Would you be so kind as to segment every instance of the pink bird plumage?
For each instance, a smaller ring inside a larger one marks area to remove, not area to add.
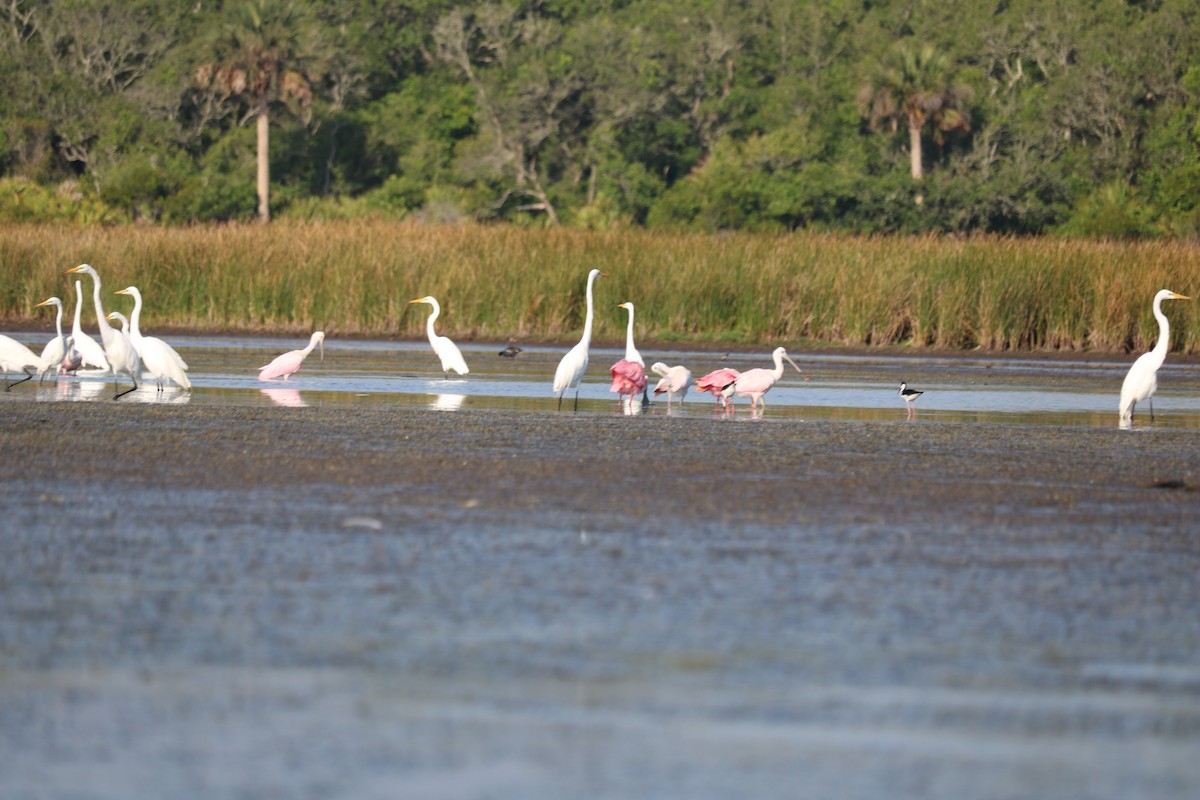
[[[721,393],[728,386],[735,383],[740,374],[738,370],[730,368],[720,368],[698,379],[695,384],[698,391],[712,393],[716,398],[719,409],[723,402],[728,409],[728,398]]]
[[[779,347],[773,351],[772,355],[775,365],[774,369],[757,368],[743,372],[738,376],[735,382],[735,393],[739,396],[747,395],[751,396],[752,411],[762,412],[760,408],[765,409],[765,401],[763,397],[783,375],[783,360],[786,359],[798,372],[802,371],[787,354],[785,348]]]
[[[290,376],[298,371],[306,358],[317,345],[321,346],[322,360],[323,358],[323,341],[325,337],[322,331],[313,332],[308,345],[303,349],[290,351],[277,357],[270,363],[260,368],[258,380],[267,381],[281,377],[286,381]]]
[[[609,368],[613,379],[610,391],[618,393],[620,406],[624,409],[625,397],[629,396],[629,407],[632,408],[633,398],[644,391],[647,385],[644,367],[639,363],[626,359],[621,359]]]

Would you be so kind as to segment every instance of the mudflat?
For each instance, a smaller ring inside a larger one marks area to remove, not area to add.
[[[912,421],[883,422],[719,419],[692,408],[683,416],[389,408],[262,408],[25,402],[0,396],[0,795],[7,797],[797,797],[1194,797],[1200,781],[1200,431],[1179,428],[1137,429]]]

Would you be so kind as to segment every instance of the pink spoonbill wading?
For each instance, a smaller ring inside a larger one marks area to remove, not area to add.
[[[720,368],[703,376],[696,381],[696,387],[698,391],[712,393],[717,401],[717,409],[720,410],[723,405],[727,413],[729,409],[729,393],[725,393],[726,388],[731,390],[740,374],[738,370],[731,368]]]
[[[783,363],[785,359],[802,375],[802,371],[788,355],[784,347],[777,347],[772,354],[775,365],[774,369],[758,368],[743,372],[736,378],[734,390],[736,395],[741,396],[750,395],[752,406],[752,413],[759,414],[765,409],[764,395],[771,389],[774,384],[782,378],[784,370]]]
[[[260,367],[258,379],[262,381],[269,381],[281,378],[286,381],[301,368],[302,364],[315,347],[320,347],[320,357],[323,362],[323,342],[326,335],[321,331],[316,331],[311,336],[309,342],[305,348],[290,351],[278,356],[268,364]]]
[[[640,393],[645,397],[647,386],[644,361],[634,344],[633,334],[635,311],[633,302],[624,302],[617,307],[627,309],[629,315],[628,320],[625,357],[612,365],[610,372],[613,380],[609,391],[618,393],[619,409],[627,415],[634,413],[634,397]]]

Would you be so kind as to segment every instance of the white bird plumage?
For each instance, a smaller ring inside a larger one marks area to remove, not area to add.
[[[1157,372],[1164,362],[1169,348],[1170,332],[1168,319],[1162,311],[1161,304],[1163,300],[1190,300],[1191,298],[1163,288],[1156,294],[1152,305],[1153,313],[1159,325],[1159,338],[1154,348],[1137,359],[1129,370],[1122,384],[1119,406],[1119,425],[1123,428],[1131,428],[1134,409],[1137,403],[1145,400],[1149,401],[1157,387]],[[1153,406],[1150,402],[1150,417],[1153,424]]]
[[[586,286],[586,312],[584,329],[580,342],[576,345],[561,359],[556,371],[552,389],[559,397],[558,407],[561,411],[562,397],[566,390],[575,388],[575,411],[578,407],[578,386],[587,369],[593,322],[593,285],[596,279],[608,276],[599,269],[592,269],[589,273]]]
[[[111,368],[102,346],[96,342],[94,338],[82,330],[81,321],[82,294],[81,281],[75,280],[76,301],[72,331],[74,346],[82,359],[82,364],[92,366],[107,372]]]
[[[110,315],[105,314],[101,297],[101,280],[96,270],[88,264],[84,263],[67,270],[67,274],[89,274],[93,283],[93,300],[103,348],[114,378],[123,374],[131,379],[132,385],[129,389],[116,393],[114,400],[137,389],[141,363],[140,357],[128,333],[109,324]]]
[[[692,382],[692,373],[685,367],[681,365],[670,367],[661,362],[656,362],[651,367],[652,372],[661,376],[654,390],[655,396],[666,392],[668,399],[668,411],[672,402],[676,398],[682,403]]]
[[[60,298],[53,296],[39,303],[35,307],[56,306],[56,336],[47,343],[43,349],[38,370],[43,378],[51,372],[59,370],[66,352],[66,339],[63,334],[62,328],[63,306]]]
[[[469,369],[458,347],[448,337],[436,335],[434,324],[441,311],[438,301],[431,295],[409,301],[409,305],[416,304],[426,304],[431,306],[431,312],[427,318],[426,327],[427,335],[433,350],[439,359],[444,373],[448,377],[449,372],[453,371],[459,375],[465,375],[469,373]]]
[[[0,335],[0,369],[4,371],[6,392],[13,387],[31,379],[40,367],[40,360],[37,355],[25,345],[6,335]],[[8,384],[9,372],[25,372],[25,378]]]
[[[185,389],[190,389],[191,383],[186,371],[188,366],[169,344],[156,337],[141,335],[139,322],[143,303],[141,294],[136,286],[130,286],[115,293],[132,296],[134,300],[134,306],[129,319],[130,332],[129,337],[141,360],[142,367],[156,380],[159,392],[163,390],[163,381],[168,379]]]

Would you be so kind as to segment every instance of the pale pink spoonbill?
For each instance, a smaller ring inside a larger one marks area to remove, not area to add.
[[[312,334],[306,348],[293,350],[277,356],[272,362],[259,368],[259,381],[270,381],[281,377],[285,382],[301,368],[302,364],[315,347],[320,347],[320,357],[323,362],[323,342],[326,335],[321,331],[317,331]]]
[[[653,372],[661,376],[654,390],[655,396],[666,393],[668,401],[668,412],[671,407],[672,400],[677,398],[681,405],[692,382],[692,374],[687,368],[681,365],[670,367],[661,362],[656,362],[650,367]]]
[[[784,370],[783,363],[785,359],[795,368],[797,372],[802,374],[802,371],[788,355],[784,347],[778,347],[773,351],[772,356],[775,365],[774,369],[757,368],[743,372],[736,379],[734,389],[735,394],[739,396],[750,395],[752,404],[752,413],[761,413],[765,408],[764,396],[783,375]]]
[[[1120,395],[1119,412],[1119,425],[1123,428],[1132,427],[1132,417],[1136,404],[1144,400],[1149,401],[1150,420],[1153,425],[1153,408],[1151,398],[1157,387],[1157,372],[1164,362],[1169,348],[1170,333],[1168,320],[1161,308],[1162,300],[1188,300],[1192,298],[1164,289],[1156,294],[1153,303],[1153,313],[1159,324],[1159,338],[1154,348],[1137,359],[1131,367],[1124,379]]]
[[[416,304],[425,304],[430,305],[432,309],[426,324],[427,335],[433,350],[439,359],[445,376],[448,377],[449,372],[453,371],[460,375],[464,375],[470,373],[468,367],[458,347],[448,337],[437,335],[435,331],[434,324],[439,315],[441,310],[437,300],[432,296],[427,296],[409,301],[409,305]]]
[[[608,276],[599,269],[592,269],[589,273],[586,286],[586,313],[583,334],[579,343],[562,358],[556,370],[552,391],[558,394],[558,409],[561,410],[563,393],[569,389],[575,389],[575,398],[574,409],[578,410],[578,386],[587,369],[594,314],[593,305],[593,285],[596,279]]]

